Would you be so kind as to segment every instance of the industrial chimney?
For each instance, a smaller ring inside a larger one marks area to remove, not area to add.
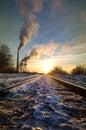
[[[18,74],[19,72],[19,47],[17,50],[17,65],[16,70]]]

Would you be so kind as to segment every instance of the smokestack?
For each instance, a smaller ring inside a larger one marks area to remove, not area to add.
[[[17,67],[16,70],[18,74],[19,72],[19,47],[17,50]]]
[[[17,51],[17,72],[19,72],[19,50],[23,48],[27,42],[30,42],[33,36],[37,36],[39,28],[39,24],[36,20],[36,13],[42,11],[43,5],[44,0],[16,0],[16,1],[18,5],[20,15],[21,15],[25,17],[25,22],[20,32],[20,43],[19,47]],[[34,54],[32,56],[36,55],[35,54],[35,51]]]

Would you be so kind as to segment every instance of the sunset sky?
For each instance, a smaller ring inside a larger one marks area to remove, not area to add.
[[[19,48],[20,57],[20,61],[24,58],[26,53],[27,58],[29,55],[28,65],[28,69],[34,71],[44,72],[46,73],[51,69],[56,66],[60,66],[64,69],[68,71],[69,71],[77,65],[84,64],[86,64],[86,0],[4,0],[0,1],[0,43],[4,43],[8,45],[9,46],[14,57],[14,61],[16,66],[17,49]],[[36,48],[37,55],[30,58],[31,51],[35,48]]]

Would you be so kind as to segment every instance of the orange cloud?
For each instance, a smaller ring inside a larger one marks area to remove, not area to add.
[[[45,56],[52,56],[55,52],[58,47],[58,44],[52,41],[50,43],[46,44],[47,45],[41,44],[37,49],[38,57],[39,59],[42,55]]]
[[[61,48],[62,53],[66,53],[71,54],[73,52],[71,46],[67,43],[66,43],[62,45]]]

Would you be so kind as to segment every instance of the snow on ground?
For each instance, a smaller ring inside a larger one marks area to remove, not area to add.
[[[39,79],[35,79],[29,83],[24,84],[16,88],[14,88],[2,99],[0,99],[0,130],[85,130],[86,128],[86,99],[82,98],[81,96],[77,95],[72,92],[70,92],[61,85],[46,76],[43,76]]]
[[[86,87],[86,75],[64,75],[57,74],[53,75],[53,76],[61,79],[67,81],[81,86]]]
[[[0,88],[6,87],[13,84],[18,83],[20,81],[25,80],[23,79],[28,79],[32,77],[37,76],[37,74],[31,75],[33,74],[24,74],[20,73],[22,74],[0,74]]]

